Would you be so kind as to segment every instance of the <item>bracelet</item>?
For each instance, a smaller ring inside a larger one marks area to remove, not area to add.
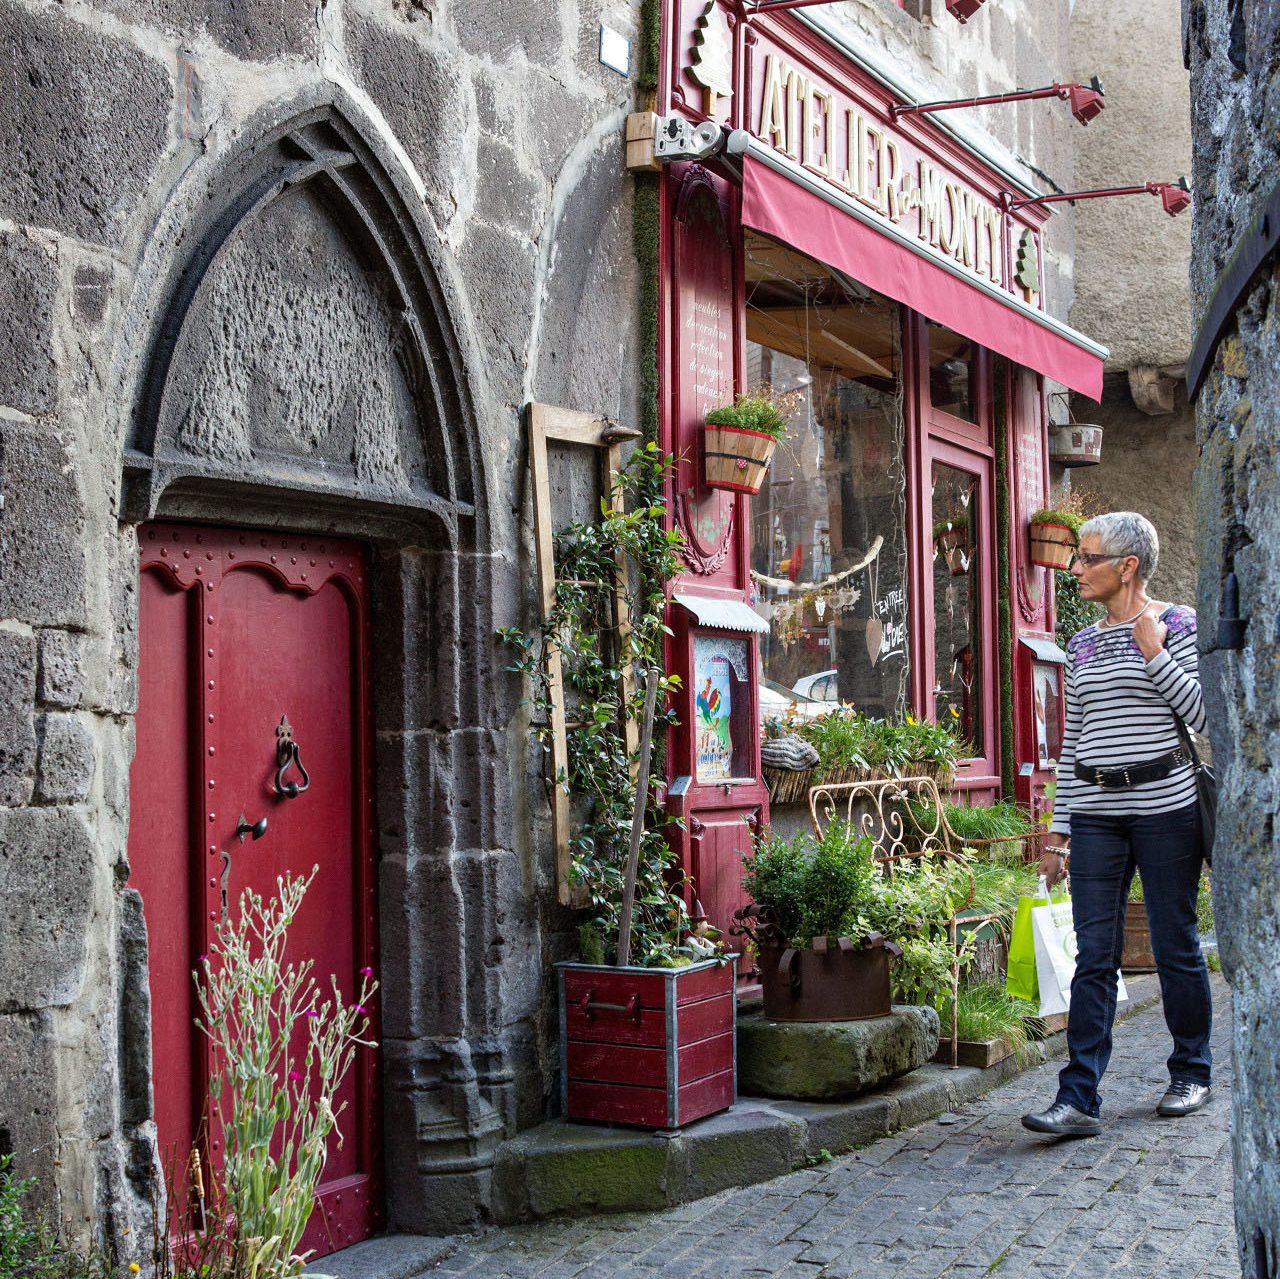
[[[1069,855],[1069,849],[1059,846],[1045,845],[1041,851],[1061,857],[1065,857]]]

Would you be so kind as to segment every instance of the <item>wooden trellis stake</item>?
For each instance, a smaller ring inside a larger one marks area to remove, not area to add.
[[[608,495],[615,510],[622,511],[622,495],[613,489],[613,478],[621,464],[621,444],[640,437],[640,432],[597,415],[536,403],[529,403],[526,409],[540,600],[544,620],[553,611],[556,595],[554,540],[547,448],[549,442],[590,447],[600,451],[600,475],[603,494]],[[558,898],[562,905],[581,906],[587,904],[584,888],[570,883],[569,796],[554,780],[568,769],[567,735],[562,660],[553,643],[546,653],[546,669],[551,706],[552,830],[555,850]],[[614,596],[614,624],[619,644],[624,643],[631,627],[625,588],[626,565],[620,561]],[[633,719],[624,719],[627,753],[635,753],[638,729]],[[624,670],[622,693],[625,705],[632,691],[632,676]]]

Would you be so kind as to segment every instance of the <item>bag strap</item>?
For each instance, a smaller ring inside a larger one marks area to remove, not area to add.
[[[1170,707],[1182,745],[1187,751],[1193,771],[1198,774],[1202,771],[1203,765],[1202,761],[1188,727],[1177,711]],[[1162,622],[1171,614],[1175,606],[1171,604],[1165,611],[1160,614],[1158,620]],[[1168,652],[1168,641],[1167,636],[1163,646]]]

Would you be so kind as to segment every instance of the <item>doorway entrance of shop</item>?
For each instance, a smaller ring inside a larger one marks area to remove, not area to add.
[[[221,1132],[209,1104],[210,1063],[207,1042],[193,1024],[197,1011],[192,975],[223,917],[234,915],[245,889],[271,898],[279,875],[318,872],[290,929],[288,959],[311,960],[323,991],[332,976],[347,1000],[360,986],[359,969],[377,965],[368,656],[368,560],[362,546],[332,539],[155,523],[140,528],[139,675],[136,751],[131,773],[130,882],[141,893],[148,934],[155,1117],[162,1159],[182,1186],[193,1143],[208,1167],[220,1164]],[[326,1169],[303,1246],[321,1256],[372,1235],[381,1223],[378,1069],[373,1051],[361,1050],[340,1094],[342,1142],[331,1136]]]

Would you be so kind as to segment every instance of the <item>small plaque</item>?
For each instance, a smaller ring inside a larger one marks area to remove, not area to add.
[[[624,76],[629,76],[630,68],[630,40],[619,32],[602,23],[600,24],[599,59],[600,63]]]

